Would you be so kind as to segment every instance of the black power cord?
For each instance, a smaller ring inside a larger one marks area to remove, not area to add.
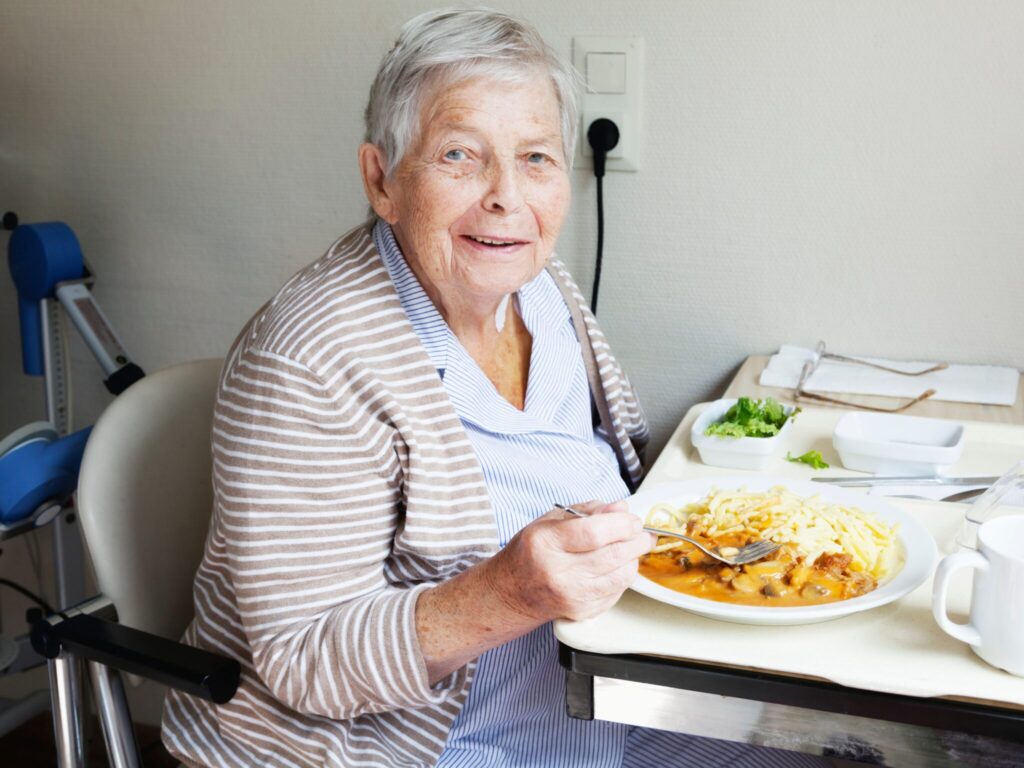
[[[591,123],[587,132],[587,139],[593,151],[594,169],[596,181],[598,229],[597,240],[597,250],[594,279],[590,307],[592,312],[596,315],[603,254],[604,226],[603,199],[603,179],[605,172],[607,153],[618,144],[620,136],[618,128],[612,120],[605,118],[598,118]]]
[[[52,614],[56,613],[55,609],[39,596],[13,581],[4,578],[0,578],[0,584],[16,591],[31,601],[35,603],[48,614]]]
[[[48,615],[59,615],[66,619],[68,617],[62,612],[56,610],[41,597],[17,583],[5,578],[0,578],[0,586],[5,586],[14,590],[39,606],[39,608],[31,608],[26,613],[26,621],[31,625]],[[40,609],[44,612],[40,615]]]

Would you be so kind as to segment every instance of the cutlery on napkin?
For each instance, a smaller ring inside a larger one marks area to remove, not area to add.
[[[1020,372],[1013,368],[993,366],[952,364],[944,369],[920,375],[909,376],[855,363],[830,358],[826,355],[818,364],[808,380],[803,385],[806,391],[905,397],[915,397],[928,388],[935,390],[932,400],[1003,405],[1013,405],[1016,401]],[[784,344],[769,360],[759,379],[760,385],[792,389],[796,387],[805,363],[818,359],[814,350]],[[934,362],[917,362],[895,361],[879,358],[846,356],[910,373],[935,366]]]

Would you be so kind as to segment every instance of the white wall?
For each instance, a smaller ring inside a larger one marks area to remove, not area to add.
[[[607,231],[599,318],[645,401],[658,448],[690,405],[717,393],[747,354],[822,338],[840,352],[1024,365],[1021,256],[1024,245],[1024,3],[969,0],[614,2],[608,0],[490,2],[534,20],[554,47],[569,56],[573,34],[638,34],[647,40],[642,171],[606,178]],[[132,0],[5,0],[0,9],[0,209],[17,211],[25,222],[60,219],[73,226],[98,277],[96,295],[134,358],[147,370],[224,352],[241,325],[287,276],[318,255],[341,232],[361,220],[365,209],[355,163],[362,111],[374,70],[402,21],[431,2]],[[0,436],[42,415],[41,386],[21,374],[13,287],[0,276]],[[574,173],[575,205],[559,251],[588,291],[595,243],[594,182],[580,169]],[[76,339],[73,351],[77,422],[90,424],[109,401],[95,363]],[[0,557],[0,574],[19,570]]]

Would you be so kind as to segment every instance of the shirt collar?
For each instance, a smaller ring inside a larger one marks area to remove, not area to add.
[[[448,349],[450,330],[440,313],[429,298],[402,254],[390,225],[379,218],[373,230],[374,243],[395,286],[400,302],[414,329],[432,362],[442,377],[448,366]]]
[[[420,284],[401,251],[390,226],[379,219],[373,230],[374,241],[397,291],[399,299],[417,335],[443,380],[448,395],[460,417],[492,432],[516,433],[550,428],[553,417],[567,395],[573,378],[569,373],[582,358],[570,313],[558,288],[546,270],[520,288],[518,294],[520,313],[533,339],[526,404],[521,412],[501,397],[473,359],[462,346]]]

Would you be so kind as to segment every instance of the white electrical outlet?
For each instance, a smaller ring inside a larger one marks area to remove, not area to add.
[[[642,90],[644,59],[644,38],[633,36],[583,36],[573,38],[573,63],[587,83],[582,100],[580,135],[578,141],[577,163],[583,167],[593,167],[592,151],[586,139],[587,128],[595,120],[602,117],[615,121],[620,133],[620,143],[608,153],[606,167],[608,171],[639,171],[640,142],[642,134]]]

